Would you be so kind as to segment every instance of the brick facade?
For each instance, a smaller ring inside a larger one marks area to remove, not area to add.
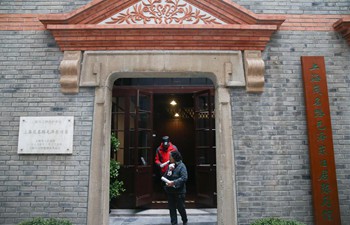
[[[331,29],[333,22],[350,14],[350,4],[349,0],[331,1],[322,0],[310,1],[277,1],[243,0],[234,2],[256,13],[286,14],[290,15],[279,31],[274,34],[262,54],[266,65],[265,80],[265,88],[263,94],[250,94],[240,88],[233,88],[231,95],[233,124],[233,135],[235,154],[238,225],[247,225],[254,220],[266,216],[276,216],[299,220],[309,225],[313,225],[312,204],[303,85],[301,74],[300,56],[311,55],[325,56],[326,64],[338,185],[342,224],[350,224],[350,89],[350,47],[342,35]],[[76,95],[66,95],[61,93],[59,85],[59,64],[63,57],[52,35],[39,24],[33,14],[68,13],[91,1],[24,1],[2,0],[0,4],[0,225],[16,225],[22,220],[36,216],[66,218],[78,225],[86,225],[91,137],[94,96],[94,88],[80,88],[80,93]],[[66,156],[38,155],[26,156],[17,154],[19,116],[75,116],[74,154]],[[22,14],[20,21],[1,14]]]
[[[253,218],[257,219],[263,216],[281,216],[291,218],[295,218],[308,224],[313,224],[311,188],[308,147],[303,86],[301,71],[300,55],[325,55],[326,64],[334,144],[338,183],[338,189],[342,219],[342,224],[350,224],[349,217],[350,204],[349,177],[349,159],[350,155],[348,151],[350,136],[349,127],[350,112],[349,75],[346,71],[349,67],[350,49],[345,40],[341,38],[339,34],[332,32],[279,31],[272,39],[270,44],[264,52],[264,59],[266,63],[265,90],[262,95],[251,95],[242,90],[232,90],[234,141],[236,170],[239,224],[249,224]]]
[[[78,95],[65,95],[60,92],[59,79],[59,64],[62,59],[62,55],[49,33],[45,31],[0,31],[0,143],[0,224],[17,224],[24,219],[37,216],[48,217],[67,218],[76,224],[86,224],[87,206],[87,196],[89,173],[92,117],[93,113],[94,89],[83,88]],[[75,116],[74,145],[74,155],[63,156],[41,155],[17,155],[19,116],[62,116]]]

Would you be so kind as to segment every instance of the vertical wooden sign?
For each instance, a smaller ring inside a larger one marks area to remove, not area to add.
[[[309,147],[309,151],[311,167],[312,191],[313,197],[314,216],[315,225],[341,225],[339,205],[334,154],[331,122],[329,105],[327,84],[324,57],[320,56],[301,56],[303,76],[306,107]]]

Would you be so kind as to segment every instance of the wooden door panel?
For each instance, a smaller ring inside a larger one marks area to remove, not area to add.
[[[152,115],[153,109],[153,96],[151,93],[137,90],[136,122],[135,125],[135,135],[136,145],[137,159],[135,163],[136,168],[135,173],[135,187],[136,207],[138,207],[152,203],[152,186],[153,182],[152,177],[152,145],[153,119]]]
[[[153,180],[149,178],[149,174],[152,174],[152,170],[151,166],[139,166],[136,170],[137,177],[135,184],[135,189],[137,194],[136,199],[136,207],[142,206],[145,205],[150,204],[152,200],[152,195],[153,191],[151,185],[149,185],[152,181]]]
[[[213,190],[216,190],[216,186],[215,188],[216,183],[210,181],[216,180],[216,169],[210,166],[197,166],[197,176],[198,174],[197,184],[202,188],[198,189],[201,191],[197,193],[197,202],[195,202],[199,205],[208,206],[216,206],[216,192],[213,193]]]
[[[115,123],[116,127],[111,128],[121,134],[120,136],[124,138],[121,142],[123,143],[122,150],[124,154],[118,154],[123,158],[118,160],[122,162],[119,179],[124,182],[124,186],[126,190],[119,198],[118,203],[119,208],[134,208],[149,204],[152,202],[152,149],[152,132],[153,128],[152,124],[153,104],[153,95],[150,93],[143,92],[137,89],[123,88],[119,88],[114,93],[117,100],[115,109],[118,110],[123,109],[123,113],[124,119],[123,123]],[[119,105],[118,97],[121,100]]]
[[[195,135],[196,139],[195,143],[196,159],[196,177],[197,197],[196,202],[198,206],[212,207],[216,207],[216,165],[215,142],[215,126],[213,96],[210,90],[199,92],[194,95],[195,104]]]

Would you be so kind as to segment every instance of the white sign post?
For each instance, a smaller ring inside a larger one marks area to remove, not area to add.
[[[73,137],[74,117],[66,116],[61,117],[57,116],[58,117],[20,117],[19,137],[18,142],[18,154],[72,154],[73,150]]]

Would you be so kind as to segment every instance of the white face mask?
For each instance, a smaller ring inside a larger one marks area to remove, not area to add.
[[[175,167],[175,163],[171,163],[170,165],[169,163],[169,169],[167,175],[170,176],[171,176],[173,171]]]
[[[163,142],[163,146],[166,150],[169,146],[169,142]]]

